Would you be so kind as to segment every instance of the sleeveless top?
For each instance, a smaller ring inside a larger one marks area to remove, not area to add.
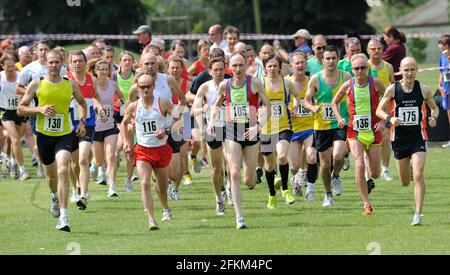
[[[38,107],[49,105],[53,105],[55,108],[55,115],[51,117],[44,116],[40,113],[37,114],[37,127],[36,131],[44,135],[57,137],[66,135],[72,133],[72,122],[69,113],[69,108],[73,91],[69,79],[65,77],[58,83],[53,83],[42,77],[40,77],[38,91],[37,89]]]
[[[338,128],[338,124],[336,119],[332,111],[331,102],[333,98],[336,94],[339,89],[342,85],[344,81],[344,73],[342,70],[338,70],[339,76],[337,84],[332,87],[329,87],[324,80],[321,72],[318,73],[319,89],[315,98],[316,102],[316,106],[320,107],[318,112],[314,116],[314,130],[327,130],[334,129]],[[339,108],[341,116],[348,122],[347,97],[348,96],[344,96],[339,104]]]
[[[236,88],[231,87],[231,78],[227,80],[226,85],[226,122],[230,124],[255,124],[257,120],[258,103],[259,97],[251,91],[251,86],[252,76],[246,76],[246,81],[242,87]]]
[[[369,59],[369,63],[371,67],[370,72],[370,74],[371,76],[379,78],[384,85],[386,87],[390,85],[391,84],[389,80],[389,73],[387,69],[387,62],[383,60],[382,63],[382,65],[380,69],[376,70],[372,64],[371,65],[370,61]]]
[[[305,84],[303,88],[299,91],[299,105],[296,117],[291,117],[292,125],[292,129],[293,133],[298,133],[302,131],[313,129],[314,119],[313,115],[309,109],[303,107],[303,100],[305,96],[308,87],[309,79],[310,78],[306,77]],[[294,100],[291,100],[290,104],[289,105],[289,110],[292,110],[294,106]]]
[[[272,90],[269,85],[267,76],[263,80],[263,85],[265,89],[267,95],[271,103],[271,116],[265,125],[261,128],[261,133],[265,135],[270,135],[279,133],[283,131],[292,129],[290,113],[288,108],[290,101],[290,94],[287,92],[284,80],[280,75],[279,80],[278,90]]]
[[[215,85],[214,79],[210,80],[205,83],[208,85],[208,96],[206,104],[208,105],[209,109],[210,110],[211,110],[219,94],[217,89]],[[219,115],[216,119],[214,127],[224,127],[225,125],[225,118],[226,112],[225,105],[223,105],[220,110]],[[210,112],[209,110],[206,114],[206,119],[208,124],[209,124],[210,118]]]
[[[93,84],[93,80],[91,75],[87,73],[85,75],[85,81],[84,85],[80,85],[77,81],[75,77],[71,72],[67,72],[67,77],[73,81],[77,84],[86,102],[87,106],[86,122],[85,126],[95,126],[95,113],[93,103],[93,98],[95,91]],[[80,119],[80,115],[77,101],[73,98],[70,104],[70,112],[72,121],[74,128],[78,125]]]
[[[115,88],[117,84],[111,80],[107,80],[108,86],[104,91],[98,84],[97,86],[97,90],[101,99],[101,102],[105,110],[106,115],[108,119],[105,123],[100,119],[100,115],[97,116],[95,132],[99,132],[108,130],[116,127],[115,121],[113,117],[114,113],[113,107],[114,105],[114,100],[113,100],[115,93]]]
[[[2,71],[0,74],[1,81],[0,86],[0,108],[2,108],[6,110],[16,110],[18,106],[20,99],[20,98],[16,93],[16,84],[19,76],[19,72],[15,72],[16,76],[16,81],[14,82],[10,82],[7,80],[5,71]]]
[[[155,137],[155,132],[169,126],[168,121],[168,117],[164,116],[161,112],[160,102],[160,98],[154,97],[152,106],[145,108],[142,102],[142,98],[139,99],[137,105],[135,117],[135,123],[137,143],[138,144],[145,147],[159,147],[165,145],[167,141],[167,135],[163,137],[165,138],[159,139]]]
[[[135,79],[135,74],[133,71],[128,78],[123,78],[119,72],[117,70],[113,78],[116,80],[120,90],[124,96],[124,103],[128,100],[130,90],[134,83]],[[125,109],[124,108],[125,104],[123,104],[120,108],[114,105],[114,111],[119,112],[122,117],[124,114]],[[114,97],[114,104],[117,100],[116,97],[115,99]]]
[[[366,85],[361,87],[357,86],[355,82],[355,78],[352,78],[350,88],[348,89],[349,107],[349,123],[348,128],[359,132],[359,135],[369,135],[374,136],[374,127],[380,120],[376,115],[376,110],[378,106],[379,102],[379,95],[374,86],[373,77],[369,76]]]
[[[402,85],[399,81],[395,82],[395,95],[391,103],[391,111],[390,115],[401,118],[403,122],[397,127],[391,127],[391,141],[414,142],[427,140],[426,125],[426,101],[424,100],[419,81],[416,80],[412,92],[408,93],[404,92]]]

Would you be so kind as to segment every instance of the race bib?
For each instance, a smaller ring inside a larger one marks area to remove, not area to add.
[[[271,118],[282,118],[284,115],[284,111],[283,105],[285,105],[281,102],[276,102],[271,104],[271,110],[272,110],[271,114]]]
[[[113,110],[112,106],[104,106],[105,117],[106,115],[107,119],[109,119],[113,118]],[[101,120],[101,117],[99,113],[96,117],[96,120],[99,121]]]
[[[156,124],[156,120],[144,119],[139,122],[140,123],[141,123],[142,134],[143,136],[147,136],[151,135],[155,133],[157,129]]]
[[[297,117],[308,117],[312,116],[312,114],[310,110],[304,107],[303,106],[303,100],[300,100],[300,104],[298,108],[297,115]]]
[[[58,133],[63,132],[64,126],[64,115],[60,114],[56,114],[55,116],[51,117],[44,117],[44,131],[55,133]]]
[[[78,121],[79,119],[80,121],[80,114],[79,107],[78,103],[74,100],[72,100],[71,105],[72,110],[73,108],[73,112],[74,120]],[[93,103],[92,99],[85,99],[87,107],[87,115],[86,119],[89,119],[91,116],[91,111],[93,104]]]
[[[353,124],[353,129],[356,131],[365,131],[372,130],[371,120],[371,116],[369,115],[354,115]]]
[[[6,97],[7,101],[7,105],[9,110],[16,110],[18,106],[20,98],[17,96],[8,96]]]
[[[232,104],[231,107],[231,119],[234,121],[242,120],[247,118],[249,113],[249,108],[248,104]]]
[[[322,106],[322,119],[324,120],[328,120],[328,121],[332,120],[336,120],[336,118],[333,112],[331,104],[327,103],[323,103]]]
[[[400,125],[403,126],[412,126],[419,125],[419,109],[416,105],[416,107],[401,107],[398,109],[398,113],[399,117],[402,121]]]

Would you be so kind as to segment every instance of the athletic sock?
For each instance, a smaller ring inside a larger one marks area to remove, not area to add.
[[[280,174],[282,181],[282,190],[288,190],[288,185],[289,169],[289,165],[288,163],[284,165],[281,165],[280,163],[279,168]]]
[[[275,196],[276,194],[274,183],[275,174],[275,170],[274,170],[270,172],[269,173],[266,169],[265,173],[266,179],[269,189],[270,196]]]

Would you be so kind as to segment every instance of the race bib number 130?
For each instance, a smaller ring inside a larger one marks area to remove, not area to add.
[[[64,115],[58,114],[52,117],[45,117],[44,122],[44,131],[50,132],[57,133],[63,132],[64,126]]]

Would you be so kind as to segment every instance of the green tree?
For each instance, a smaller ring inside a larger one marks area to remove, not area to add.
[[[409,50],[411,54],[416,60],[419,64],[425,62],[426,58],[426,49],[428,42],[426,39],[408,39],[406,43]]]
[[[19,32],[24,34],[28,33],[33,34],[38,32],[49,33],[87,33],[116,34],[121,33],[126,34],[130,34],[133,29],[144,22],[147,10],[142,3],[138,0],[117,1],[111,0],[80,0],[81,5],[70,7],[66,1],[58,0],[23,1],[11,0],[2,0],[0,6],[0,10],[2,10],[7,29],[11,33]]]

